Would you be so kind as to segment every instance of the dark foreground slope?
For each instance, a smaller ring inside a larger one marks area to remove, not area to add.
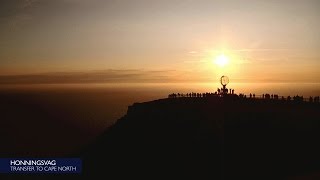
[[[181,178],[192,177],[196,179],[208,178],[213,179],[237,179],[245,177],[251,179],[276,179],[298,177],[305,178],[320,172],[320,148],[318,147],[320,134],[320,103],[293,102],[276,100],[239,99],[235,97],[220,98],[216,97],[206,98],[179,98],[165,99],[142,103],[137,103],[129,107],[127,114],[122,118],[81,154],[84,160],[84,175],[89,177],[101,175],[111,179],[116,178],[133,177],[153,179],[157,177],[170,178]]]

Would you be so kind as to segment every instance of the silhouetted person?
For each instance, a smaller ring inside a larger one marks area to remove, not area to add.
[[[297,96],[299,95],[295,96],[294,96],[293,100],[296,102],[302,102],[303,100],[303,96]]]
[[[270,94],[265,94],[265,99],[269,99],[268,100],[270,99]]]
[[[253,94],[253,98],[255,98],[255,94]]]
[[[309,102],[313,102],[313,98],[310,96],[309,98]]]

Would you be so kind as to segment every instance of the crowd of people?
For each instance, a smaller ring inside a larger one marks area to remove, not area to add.
[[[238,96],[240,98],[247,98],[254,99],[259,98],[257,99],[276,100],[291,101],[300,102],[307,101],[311,102],[315,102],[319,103],[320,101],[320,97],[318,96],[312,97],[311,95],[308,99],[304,99],[304,97],[302,96],[297,95],[292,97],[290,96],[285,97],[283,96],[279,97],[279,95],[275,94],[262,94],[261,96],[257,96],[254,94],[250,93],[248,96],[244,94],[240,93],[241,94],[235,96]],[[196,98],[217,97],[221,97],[224,95],[235,95],[234,93],[234,89],[229,89],[231,90],[225,89],[218,89],[216,92],[212,93],[207,92],[205,93],[193,93],[195,92],[187,93],[173,93],[168,95],[168,98],[179,98],[183,97]]]
[[[173,93],[168,95],[168,98],[173,98],[188,97],[208,97],[213,96],[217,96],[219,95],[215,92],[216,93],[197,93],[191,92],[193,93],[185,93],[187,94],[181,93]]]

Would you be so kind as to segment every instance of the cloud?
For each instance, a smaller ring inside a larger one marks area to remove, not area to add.
[[[200,65],[206,63],[208,63],[208,60],[184,60],[183,63],[187,64]]]
[[[35,8],[39,1],[40,0],[14,0],[10,1],[6,1],[2,2],[0,9],[0,17],[1,23],[3,23],[11,29],[17,29],[29,22],[32,18],[32,12],[33,8]]]
[[[38,0],[5,0],[1,2],[0,11],[0,18],[8,18],[13,17],[17,15],[27,13],[25,12],[32,8],[39,2],[41,2]]]
[[[137,83],[150,82],[168,82],[173,80],[175,75],[174,76],[175,71],[168,70],[158,71],[152,70],[154,71],[146,70],[106,70],[102,71],[78,72],[58,72],[37,74],[23,75],[10,75],[0,76],[0,84],[53,84],[76,83],[128,83],[133,82]]]
[[[33,7],[36,2],[39,2],[39,0],[24,0],[24,1],[22,5],[23,10],[24,9]]]
[[[247,49],[236,49],[231,51],[242,52],[252,52],[267,51],[287,51],[292,49],[280,49],[266,48],[251,48]]]

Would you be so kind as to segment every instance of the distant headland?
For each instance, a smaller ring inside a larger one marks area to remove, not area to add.
[[[87,176],[98,175],[114,176],[123,179],[128,172],[132,177],[149,178],[162,177],[185,178],[192,177],[200,179],[236,179],[240,178],[251,179],[284,179],[294,177],[306,177],[313,173],[320,172],[320,149],[317,144],[320,137],[320,108],[319,97],[315,97],[307,101],[300,96],[283,98],[276,95],[264,94],[263,96],[235,94],[233,90],[229,91],[226,87],[229,80],[224,75],[221,79],[222,88],[213,93],[172,93],[167,98],[141,103],[136,103],[128,107],[127,114],[120,119],[94,142],[80,153],[87,165],[85,171]]]

